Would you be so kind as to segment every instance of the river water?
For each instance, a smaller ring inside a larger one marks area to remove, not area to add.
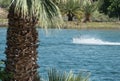
[[[41,76],[44,76],[49,68],[56,68],[57,70],[66,71],[68,71],[67,72],[71,70],[75,73],[79,73],[79,71],[88,71],[92,74],[91,75],[90,77],[91,81],[120,81],[120,30],[82,30],[64,29],[59,30],[53,29],[48,29],[48,32],[45,32],[45,31],[41,29],[37,29],[39,33],[39,37],[40,43],[38,50],[38,63],[40,66],[39,71]],[[0,59],[5,59],[5,54],[4,54],[6,38],[6,28],[0,28]]]

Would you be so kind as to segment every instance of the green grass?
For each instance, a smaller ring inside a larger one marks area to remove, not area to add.
[[[64,22],[64,25],[60,28],[63,29],[120,29],[120,22],[90,22],[86,23],[76,22],[70,22],[66,21],[68,22]],[[0,19],[0,27],[7,27],[8,25],[8,19]]]
[[[8,19],[0,19],[0,27],[7,27],[8,25]]]
[[[120,22],[90,22],[86,23],[76,22],[65,22],[63,27],[60,28],[71,29],[120,29]]]

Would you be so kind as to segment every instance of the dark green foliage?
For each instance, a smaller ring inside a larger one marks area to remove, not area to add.
[[[120,0],[104,0],[104,2],[101,7],[100,10],[102,12],[110,16],[111,17],[115,17],[120,19],[119,16],[120,18]]]
[[[12,0],[0,0],[0,7],[4,8],[8,8]]]
[[[120,17],[120,0],[110,0],[111,4],[108,8],[108,9],[109,13],[108,11],[110,17]]]
[[[100,11],[106,14],[108,14],[108,9],[107,9],[110,5],[111,4],[110,0],[104,0],[104,2],[100,8]]]
[[[57,71],[56,69],[52,69],[48,71],[48,80],[40,80],[43,81],[89,81],[90,72],[83,71],[78,74],[75,75],[71,70],[69,73]]]
[[[8,80],[10,80],[8,79],[12,77],[12,74],[6,73],[4,68],[3,65],[4,64],[1,60],[0,63],[0,80],[4,81],[5,79]]]

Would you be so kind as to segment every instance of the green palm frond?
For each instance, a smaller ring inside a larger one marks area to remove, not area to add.
[[[21,15],[21,17],[24,17],[28,15],[28,11],[27,2],[26,0],[14,0],[13,3],[15,7],[15,12],[14,13],[18,14],[16,15]]]
[[[94,5],[88,2],[87,1],[85,5],[84,3],[83,10],[83,11],[85,14],[90,13],[91,14],[95,9]]]
[[[71,11],[73,13],[81,9],[82,4],[82,0],[67,0],[67,2],[62,4],[62,6],[61,10],[66,13],[69,11]]]
[[[98,11],[98,9],[101,5],[103,2],[103,0],[100,0],[93,2],[89,0],[84,0],[82,8],[82,11],[86,14],[91,14],[95,12],[97,9]]]
[[[28,17],[32,19],[33,17],[37,19],[39,19],[40,25],[41,26],[46,28],[47,27],[51,25],[57,26],[59,27],[63,22],[61,14],[59,8],[50,0],[13,0],[13,2],[11,6],[14,6],[15,7],[15,11],[14,13],[22,17],[23,18],[24,18]]]
[[[61,72],[54,70],[56,69],[52,69],[48,71],[48,81],[65,81],[66,77],[66,73],[62,74]]]
[[[61,14],[59,8],[50,0],[41,0],[41,5],[40,9],[41,7],[40,11],[41,13],[40,12],[40,17],[39,21],[40,19],[40,24],[44,27],[45,26],[46,27],[52,25],[58,26],[63,23]],[[44,23],[45,23],[45,24],[44,25]]]
[[[50,71],[49,69],[48,76],[48,80],[46,81],[89,81],[90,73],[88,72],[83,72],[83,71],[76,75],[71,71],[69,73],[57,71],[56,69],[51,69]],[[45,81],[45,80],[44,79],[44,81]]]
[[[67,0],[52,0],[55,4],[59,4],[65,2]]]

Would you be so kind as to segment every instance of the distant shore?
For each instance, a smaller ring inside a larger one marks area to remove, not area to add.
[[[120,22],[89,22],[85,23],[77,22],[65,22],[64,26],[60,28],[71,29],[120,29]]]
[[[0,19],[0,27],[8,27],[8,19]]]
[[[92,22],[84,23],[72,21],[70,22],[66,21],[65,23],[64,21],[63,27],[62,25],[61,29],[120,29],[120,22]],[[6,19],[0,19],[0,27],[8,27],[8,20]]]

